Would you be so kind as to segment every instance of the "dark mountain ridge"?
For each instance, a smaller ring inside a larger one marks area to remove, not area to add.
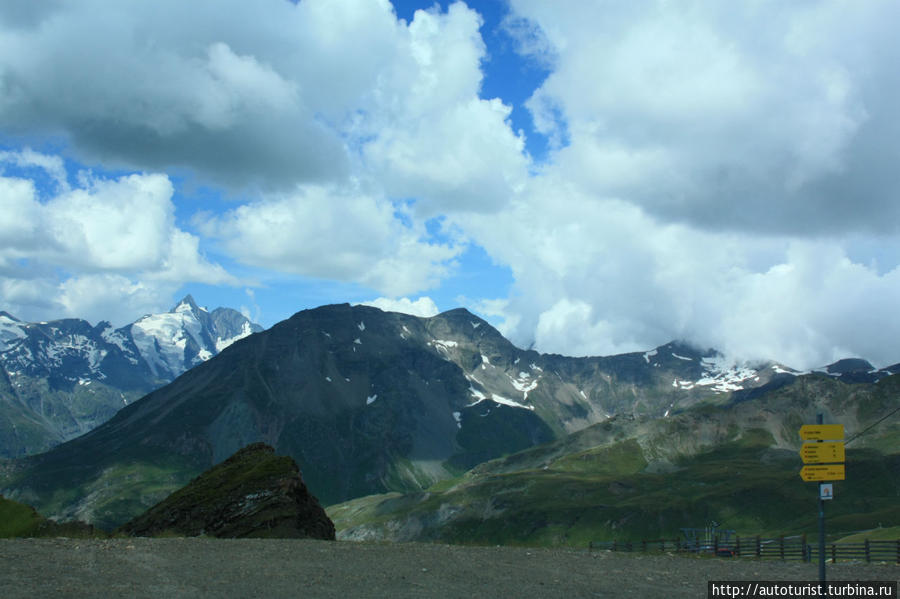
[[[461,308],[426,319],[343,303],[302,311],[264,332],[235,341],[215,357],[192,368],[167,385],[122,409],[107,423],[47,453],[8,464],[0,474],[0,491],[54,517],[77,518],[110,528],[134,516],[203,471],[250,443],[263,442],[296,460],[311,491],[326,504],[386,491],[416,491],[455,476],[486,460],[512,454],[615,419],[656,420],[704,406],[734,406],[737,394],[762,388],[770,382],[802,379],[775,362],[753,366],[730,364],[713,351],[699,351],[682,344],[668,344],[654,350],[609,357],[569,358],[516,348],[485,321]],[[702,432],[679,438],[684,451],[697,451],[705,438]],[[653,458],[665,468],[681,449]],[[813,374],[836,382],[840,375]]]

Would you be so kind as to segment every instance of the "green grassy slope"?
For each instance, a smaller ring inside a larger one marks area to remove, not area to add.
[[[889,377],[876,385],[849,385],[816,374],[752,400],[728,406],[700,405],[663,419],[616,418],[548,444],[480,464],[461,477],[435,485],[425,493],[366,497],[328,509],[341,537],[474,543],[563,544],[582,545],[591,540],[677,538],[682,527],[702,527],[711,519],[744,535],[766,535],[815,533],[817,496],[816,484],[803,482],[798,473],[801,469],[799,427],[814,421],[816,412],[825,412],[827,422],[843,422],[847,431],[847,480],[835,482],[835,499],[827,504],[828,530],[836,536],[869,528],[900,525],[900,418],[883,419],[897,408],[900,391],[900,376]]]
[[[44,520],[33,508],[24,504],[0,496],[0,538],[31,536],[36,532],[39,526]]]
[[[384,538],[482,544],[569,545],[583,546],[592,540],[630,540],[679,537],[681,527],[698,527],[712,519],[743,535],[767,535],[813,533],[816,526],[816,484],[801,481],[799,458],[788,452],[778,452],[752,442],[734,443],[680,462],[676,472],[655,474],[639,471],[640,462],[624,443],[603,452],[567,456],[541,469],[477,477],[446,489],[434,488],[427,493],[403,496],[395,495],[364,498],[328,509],[339,531],[354,531],[359,538],[367,531],[380,533]],[[885,456],[869,451],[848,452],[848,480],[835,484],[836,499],[828,504],[828,521],[831,532],[857,530],[900,521],[900,506],[896,501],[900,488],[900,454]],[[603,454],[620,457],[593,471],[588,463]]]

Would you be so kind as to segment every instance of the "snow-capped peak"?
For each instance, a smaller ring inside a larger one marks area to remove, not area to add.
[[[0,351],[6,348],[17,340],[26,337],[25,324],[14,317],[5,312],[0,312]]]
[[[200,310],[191,295],[186,295],[169,313],[146,315],[131,326],[130,331],[135,344],[155,375],[173,378],[202,361],[206,361],[236,341],[250,335],[255,330],[251,322],[235,312],[218,321],[220,326],[216,326],[216,314],[227,309],[218,309],[211,314]],[[226,330],[218,330],[221,326]]]

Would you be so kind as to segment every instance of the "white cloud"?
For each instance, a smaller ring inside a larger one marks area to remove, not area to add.
[[[802,368],[857,354],[884,365],[900,360],[893,340],[900,332],[892,307],[900,294],[900,265],[895,248],[900,245],[900,181],[896,176],[898,107],[899,75],[894,65],[900,54],[889,26],[900,10],[894,2],[872,2],[849,11],[840,3],[759,3],[726,6],[713,3],[580,3],[577,11],[533,0],[513,0],[507,27],[519,36],[520,48],[553,70],[528,103],[538,130],[549,136],[552,150],[547,162],[509,197],[509,204],[498,214],[452,214],[450,220],[499,263],[510,267],[516,282],[508,300],[489,304],[517,344],[565,354],[605,354],[648,349],[676,338],[719,348],[741,358],[771,358]],[[877,234],[874,245],[858,241]]]
[[[436,305],[432,299],[426,296],[423,296],[415,300],[411,300],[407,297],[395,298],[390,298],[380,297],[373,300],[361,303],[361,305],[373,306],[384,311],[397,312],[422,317],[429,317],[437,315],[439,311]]]
[[[508,98],[480,99],[487,48],[479,33],[480,17],[463,4],[417,13],[411,23],[397,21],[387,0],[220,1],[111,3],[87,0],[14,9],[0,3],[0,127],[5,135],[64,143],[68,158],[150,172],[171,166],[233,191],[243,204],[195,218],[202,239],[175,226],[171,179],[149,173],[69,184],[61,158],[25,152],[2,154],[17,169],[41,168],[56,187],[44,198],[28,178],[0,177],[5,220],[0,221],[0,286],[10,306],[64,306],[68,311],[102,305],[92,289],[107,286],[129,306],[147,305],[164,290],[188,280],[218,283],[234,281],[200,251],[207,240],[250,268],[363,285],[391,298],[413,297],[447,279],[470,239],[514,274],[510,297],[474,302],[519,343],[561,353],[605,354],[650,347],[681,337],[748,357],[775,358],[802,368],[849,354],[895,363],[900,217],[900,149],[899,50],[894,29],[900,10],[896,2],[841,3],[579,2],[576,10],[536,0],[512,0],[505,30],[514,34],[518,48],[552,72],[527,103],[537,131],[550,138],[549,160],[534,169],[520,134],[511,130]],[[422,219],[444,215],[447,229],[429,236]]]
[[[423,228],[403,225],[394,215],[394,208],[389,202],[365,195],[357,190],[317,186],[305,186],[290,194],[276,196],[240,206],[220,216],[206,215],[206,219],[198,219],[197,225],[205,234],[216,239],[234,258],[252,266],[310,277],[358,283],[392,296],[399,296],[435,286],[446,273],[461,249],[447,244],[427,242]]]
[[[508,120],[512,108],[498,98],[487,100],[478,98],[482,80],[480,64],[487,54],[479,32],[481,21],[478,15],[459,2],[450,6],[446,13],[417,11],[414,19],[400,37],[400,57],[383,70],[384,78],[373,91],[371,112],[359,124],[359,133],[366,141],[361,148],[365,162],[390,195],[397,197],[417,197],[419,211],[430,214],[440,211],[470,210],[489,211],[498,209],[523,181],[527,171],[527,160],[523,153],[525,140],[511,130]]]
[[[561,177],[600,197],[619,197],[638,204],[656,217],[706,228],[774,232],[807,235],[846,229],[899,230],[900,206],[891,199],[899,187],[894,180],[889,189],[871,182],[891,179],[889,161],[859,159],[885,152],[897,159],[900,152],[877,132],[900,115],[883,97],[900,89],[900,77],[894,67],[898,48],[886,23],[900,16],[896,3],[874,2],[849,10],[840,2],[806,4],[769,2],[733,6],[715,3],[591,3],[569,11],[540,2],[517,0],[511,3],[517,18],[541,31],[553,53],[554,70],[528,103],[539,129],[570,142],[553,154],[553,167]],[[855,210],[847,210],[847,189],[856,189]]]
[[[58,190],[63,191],[69,191],[68,179],[64,163],[61,157],[43,154],[26,147],[20,151],[4,151],[0,152],[0,169],[4,163],[14,164],[19,167],[35,167],[45,172],[54,182]]]
[[[605,355],[649,349],[674,339],[683,339],[745,359],[775,359],[799,368],[817,367],[842,357],[861,356],[885,366],[900,359],[893,341],[900,333],[893,306],[900,300],[900,267],[879,271],[877,263],[863,264],[851,259],[839,239],[797,240],[787,236],[760,237],[743,233],[703,231],[681,224],[664,224],[627,202],[591,199],[557,181],[543,180],[523,193],[514,209],[499,216],[470,216],[463,224],[474,240],[513,271],[516,283],[509,299],[480,306],[485,312],[505,319],[500,329],[519,345],[567,355]]]
[[[233,284],[237,281],[220,266],[207,261],[199,249],[199,239],[176,226],[172,201],[173,188],[167,176],[156,174],[136,174],[109,179],[82,174],[78,186],[58,185],[56,191],[48,190],[46,200],[39,199],[34,180],[17,177],[0,177],[0,205],[5,216],[0,227],[0,277],[8,310],[26,319],[95,316],[109,320],[135,318],[131,310],[159,309],[170,301],[169,295],[184,282],[202,282],[212,284]],[[56,167],[61,164],[57,157],[26,152],[21,155],[6,152],[2,158],[9,162],[46,168],[55,179],[65,179]]]
[[[164,305],[168,309],[172,294],[177,290],[178,284],[147,284],[121,275],[104,273],[73,276],[59,283],[53,296],[59,307],[54,315],[63,314],[84,319],[94,323],[104,320],[111,322],[117,326],[132,322],[141,315],[159,312]]]
[[[26,249],[35,247],[35,226],[41,208],[35,198],[35,188],[33,182],[23,179],[0,177],[0,197],[2,201],[3,217],[0,221],[0,251],[0,262],[11,257],[8,253],[16,247],[20,252]]]
[[[479,100],[485,49],[479,33],[480,17],[462,3],[451,4],[447,11],[418,11],[410,24],[397,20],[389,0],[307,0],[297,3],[273,0],[251,4],[237,0],[131,2],[127,7],[90,0],[77,4],[56,3],[0,22],[0,127],[9,132],[63,138],[81,161],[119,168],[160,170],[184,166],[205,180],[236,189],[286,190],[298,183],[344,183],[349,175],[366,179],[396,198],[418,197],[423,209],[459,205],[467,209],[494,209],[525,172],[522,141],[506,124],[510,109],[498,100]]]

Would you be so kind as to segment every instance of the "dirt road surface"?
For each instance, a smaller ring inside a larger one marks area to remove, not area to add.
[[[0,597],[7,599],[26,597],[226,597],[421,598],[571,598],[591,597],[706,598],[708,580],[817,580],[817,565],[792,562],[760,561],[750,558],[717,559],[667,555],[647,555],[556,549],[336,542],[300,540],[228,540],[201,538],[146,539],[133,538],[105,540],[63,539],[30,539],[0,540]],[[889,564],[837,564],[827,566],[829,580],[898,580],[900,566]]]

